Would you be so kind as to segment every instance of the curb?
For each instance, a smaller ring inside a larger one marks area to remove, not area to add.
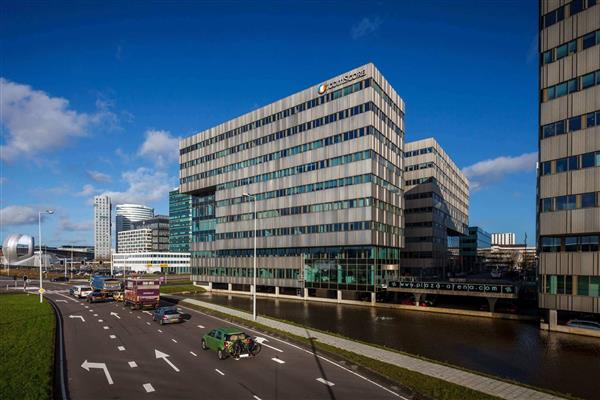
[[[48,297],[44,297],[52,307],[54,311],[56,319],[55,351],[54,360],[53,396],[54,400],[70,400],[67,384],[66,365],[66,360],[64,342],[62,313],[55,303]]]

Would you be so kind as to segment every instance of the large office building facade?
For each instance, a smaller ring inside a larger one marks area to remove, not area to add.
[[[94,197],[94,256],[96,260],[110,260],[111,256],[111,227],[112,229],[111,216],[112,207],[110,197],[105,195],[99,195]]]
[[[539,307],[548,311],[548,320],[551,326],[572,317],[573,313],[600,314],[600,254],[599,249],[600,227],[600,7],[595,0],[575,0],[571,1],[541,0],[540,5],[540,97],[538,193],[538,226],[539,276],[540,284]]]
[[[119,232],[125,231],[133,229],[132,223],[154,217],[154,209],[143,205],[133,204],[118,204],[115,208],[115,227],[116,247],[118,250],[118,236]]]
[[[130,227],[134,230],[140,230],[147,229],[151,230],[151,245],[153,251],[164,252],[169,252],[169,217],[165,215],[154,215],[156,216],[144,220],[133,222]]]
[[[182,140],[180,144],[180,193],[192,195],[194,214],[192,218],[191,266],[194,280],[222,284],[247,285],[251,284],[254,237],[254,207],[256,207],[259,286],[328,291],[375,292],[377,286],[386,276],[399,273],[400,248],[404,246],[403,195],[403,170],[404,102],[373,64],[367,64],[239,117]]]
[[[427,278],[445,278],[449,272],[448,267],[449,262],[448,241],[449,237],[460,237],[467,234],[469,202],[469,183],[466,177],[435,139],[429,138],[406,143],[404,149],[405,211],[405,246],[402,252],[401,274],[405,276]]]

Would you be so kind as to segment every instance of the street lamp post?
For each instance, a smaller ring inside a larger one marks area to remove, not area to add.
[[[39,265],[40,269],[39,282],[39,286],[40,302],[41,304],[43,300],[42,279],[43,279],[42,272],[42,248],[41,225],[41,214],[45,213],[49,214],[53,214],[54,210],[49,209],[47,210],[38,212],[38,228],[39,250]]]
[[[254,248],[253,271],[253,320],[257,321],[256,320],[257,316],[256,311],[256,293],[257,287],[256,289],[257,273],[257,224],[256,203],[256,199],[255,195],[251,195],[247,193],[243,193],[244,196],[251,198],[254,204],[254,213],[253,217],[254,221]]]

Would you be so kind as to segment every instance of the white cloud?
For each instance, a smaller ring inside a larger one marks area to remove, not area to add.
[[[67,217],[60,218],[60,223],[59,225],[61,230],[70,232],[77,231],[77,232],[84,231],[89,231],[94,227],[91,221],[86,222],[74,223],[70,221]]]
[[[113,204],[134,203],[146,204],[155,201],[162,200],[166,200],[168,193],[174,185],[175,178],[169,177],[167,173],[160,171],[155,172],[147,168],[141,167],[132,171],[127,171],[122,174],[122,179],[127,183],[128,187],[125,191],[105,191],[101,194],[110,196]]]
[[[74,140],[85,136],[90,125],[108,122],[111,126],[116,123],[114,114],[108,110],[109,104],[101,102],[97,104],[99,110],[93,114],[79,113],[69,108],[69,100],[59,97],[51,97],[46,93],[26,85],[13,82],[0,77],[0,107],[2,111],[0,123],[6,127],[7,133],[4,142],[0,147],[0,159],[6,162],[10,162],[22,157],[30,158],[40,153],[56,150],[64,147]]]
[[[93,170],[87,170],[86,172],[89,177],[96,182],[103,183],[109,183],[113,180],[112,179],[109,175]]]
[[[508,174],[514,173],[534,171],[538,157],[537,151],[516,156],[502,156],[492,159],[484,160],[463,168],[463,172],[470,181],[472,190],[476,190],[480,189],[484,186],[500,181]]]
[[[351,28],[351,37],[355,40],[370,34],[378,30],[382,23],[382,19],[378,17],[372,18],[365,17],[356,24]]]
[[[28,225],[33,224],[38,222],[38,210],[32,207],[28,206],[22,206],[19,205],[15,206],[8,206],[4,208],[0,209],[0,226],[11,225]],[[42,214],[42,218],[43,220],[47,214]]]
[[[144,142],[138,151],[138,155],[146,157],[154,161],[158,167],[162,167],[171,162],[177,162],[179,155],[179,138],[171,136],[170,132],[162,130],[148,130],[145,134],[145,140]]]
[[[90,184],[85,184],[82,189],[82,191],[78,192],[77,195],[80,196],[86,197],[94,195],[99,193],[103,190],[97,189],[92,185]]]

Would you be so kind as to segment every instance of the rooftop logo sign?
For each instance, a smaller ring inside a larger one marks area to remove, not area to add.
[[[327,90],[332,89],[344,84],[365,76],[366,76],[366,70],[362,68],[362,70],[347,74],[328,83],[320,85],[318,88],[318,94],[324,94]]]

